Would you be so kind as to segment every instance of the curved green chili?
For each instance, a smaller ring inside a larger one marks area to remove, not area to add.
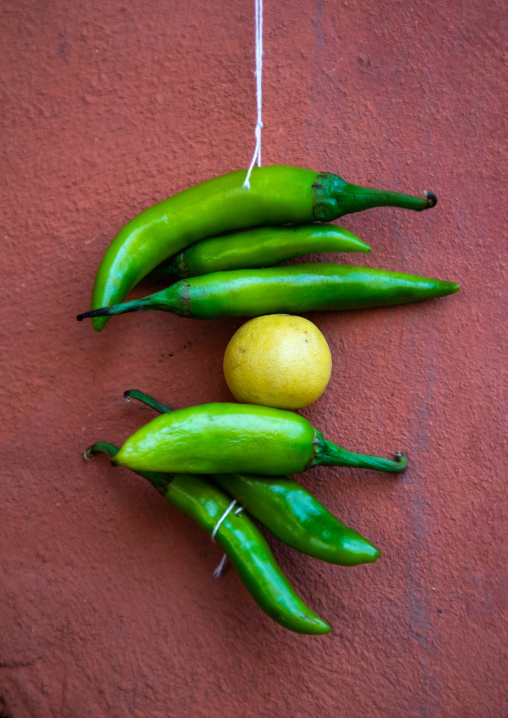
[[[198,474],[241,473],[277,476],[285,474],[297,474],[317,465],[358,467],[401,474],[407,467],[407,459],[398,451],[394,461],[379,457],[357,454],[346,450],[329,441],[303,417],[292,412],[263,406],[227,403],[213,403],[178,410],[158,416],[127,439],[112,462],[135,470]]]
[[[112,305],[122,301],[130,289],[160,263],[194,242],[229,231],[264,225],[304,224],[316,221],[330,222],[343,215],[377,206],[396,206],[420,211],[436,205],[436,196],[429,192],[424,199],[399,193],[365,188],[347,183],[335,174],[314,172],[307,169],[283,166],[268,166],[253,169],[250,179],[250,188],[243,187],[246,170],[235,171],[212,179],[192,187],[142,212],[121,229],[106,252],[97,273],[91,300],[91,310]],[[99,332],[104,326],[108,317],[94,318],[93,326]]]
[[[163,279],[173,282],[183,278],[208,274],[213,272],[239,269],[268,267],[309,253],[330,252],[371,252],[370,247],[346,229],[330,224],[308,224],[277,227],[262,227],[199,241],[175,255],[150,273],[148,278]]]
[[[380,554],[379,550],[359,533],[343,524],[334,516],[308,491],[294,480],[287,477],[272,477],[241,474],[212,474],[209,478],[223,490],[235,499],[282,541],[292,548],[312,557],[337,565],[352,566],[376,561]]]
[[[366,539],[357,532],[344,525],[335,517],[311,494],[293,479],[286,477],[264,477],[240,474],[211,474],[210,479],[244,507],[282,541],[291,547],[307,555],[338,565],[351,566],[375,561],[380,555],[378,550]],[[129,390],[123,394],[128,400],[134,398],[162,413],[168,413],[173,410],[138,390]]]
[[[140,311],[161,310],[196,319],[209,319],[228,316],[250,317],[276,313],[296,313],[325,310],[348,310],[401,304],[449,295],[459,290],[459,284],[434,279],[370,268],[328,263],[317,263],[259,269],[249,269],[215,273],[180,281],[165,289],[140,299],[87,312],[78,316],[77,320]]]
[[[317,635],[329,633],[330,627],[307,607],[290,584],[278,565],[265,539],[244,510],[237,515],[231,510],[217,528],[214,538],[223,549],[249,592],[260,608],[277,623],[296,633]],[[230,498],[214,486],[201,477],[185,475],[169,476],[165,474],[146,472],[137,472],[149,481],[172,504],[198,523],[211,536],[219,521],[223,517],[231,503]],[[98,442],[86,450],[85,459],[98,452],[104,452],[113,458],[118,450],[114,445],[103,442]]]

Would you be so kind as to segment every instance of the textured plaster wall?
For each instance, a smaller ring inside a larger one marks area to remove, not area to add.
[[[157,312],[113,319],[100,336],[73,318],[87,308],[95,271],[106,247],[121,226],[145,207],[197,182],[250,163],[255,110],[253,67],[253,2],[242,0],[216,4],[199,0],[107,0],[84,2],[4,0],[1,7],[0,94],[2,113],[0,199],[1,332],[0,491],[0,707],[10,717],[205,718],[247,716],[378,718],[498,718],[508,715],[506,684],[506,447],[502,413],[506,371],[504,264],[506,260],[506,157],[506,13],[502,0],[393,1],[265,0],[265,33],[263,161],[337,172],[352,182],[418,193],[430,188],[440,196],[437,209],[421,214],[381,208],[341,220],[373,247],[373,254],[331,258],[459,281],[461,293],[441,300],[391,309],[308,315],[327,336],[334,358],[332,381],[323,398],[303,412],[327,436],[352,449],[388,455],[395,449],[407,450],[411,468],[399,479],[361,470],[316,469],[300,478],[336,515],[368,536],[383,552],[377,565],[347,569],[322,564],[271,541],[278,560],[307,603],[333,625],[331,635],[317,638],[294,635],[275,625],[255,606],[232,569],[218,582],[211,578],[221,550],[134,473],[111,468],[104,457],[85,463],[82,450],[96,439],[120,442],[153,415],[148,409],[123,402],[124,389],[138,387],[177,407],[230,398],[221,370],[223,348],[241,321],[192,322]]]

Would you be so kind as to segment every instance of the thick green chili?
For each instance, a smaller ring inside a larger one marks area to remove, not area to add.
[[[122,301],[130,289],[160,263],[194,242],[229,231],[264,225],[305,224],[316,221],[330,222],[343,215],[377,206],[396,206],[419,211],[434,206],[437,200],[431,192],[420,198],[394,192],[370,189],[347,183],[337,175],[284,166],[267,166],[253,169],[250,179],[250,188],[242,187],[247,171],[241,170],[223,175],[192,187],[142,212],[121,229],[104,255],[97,274],[91,300],[91,310],[112,305]],[[93,326],[98,332],[104,327],[108,317],[102,316],[94,319]]]
[[[163,279],[170,281],[222,271],[251,268],[268,267],[309,253],[330,252],[371,252],[370,247],[346,229],[330,224],[309,224],[277,227],[262,227],[199,241],[183,250],[158,267],[150,273],[148,278]]]
[[[371,268],[327,263],[319,263],[213,273],[180,281],[165,289],[140,299],[79,314],[77,319],[114,315],[138,311],[161,310],[196,319],[209,319],[228,316],[250,317],[276,313],[297,313],[322,310],[348,310],[401,304],[448,295],[458,291],[460,287],[456,283]]]
[[[237,515],[231,510],[221,522],[215,533],[214,539],[222,547],[250,594],[262,610],[277,623],[296,633],[316,635],[328,633],[331,627],[309,609],[297,594],[279,567],[264,537],[244,510]],[[172,504],[197,522],[211,536],[219,521],[225,514],[231,503],[230,498],[203,478],[197,476],[181,475],[171,476],[166,474],[146,472],[136,472],[146,479]],[[98,442],[85,451],[85,459],[98,452],[104,452],[113,458],[118,450],[114,445],[104,442]]]
[[[397,451],[395,460],[353,453],[344,449],[329,441],[303,417],[292,412],[263,406],[227,403],[211,403],[173,411],[157,417],[140,429],[125,442],[112,462],[135,470],[198,474],[241,473],[277,476],[288,474],[297,474],[317,465],[358,467],[401,474],[407,467],[407,459]]]
[[[351,566],[375,561],[380,555],[378,550],[366,539],[357,532],[344,525],[335,517],[311,494],[293,479],[286,477],[264,477],[241,474],[211,474],[210,479],[244,507],[282,541],[291,547],[307,555],[338,565]],[[173,410],[138,390],[129,390],[124,395],[128,400],[135,398],[162,413],[168,413]]]

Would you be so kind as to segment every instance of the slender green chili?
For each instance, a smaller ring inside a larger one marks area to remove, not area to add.
[[[228,316],[250,317],[276,313],[298,313],[323,310],[348,310],[401,304],[448,295],[458,291],[460,287],[456,283],[371,268],[325,263],[319,263],[213,273],[180,281],[165,289],[140,299],[87,312],[76,317],[79,321],[91,317],[107,316],[139,311],[160,310],[195,319],[209,319]]]
[[[305,224],[317,221],[330,222],[343,215],[377,206],[394,206],[420,211],[434,206],[437,200],[434,194],[426,192],[426,197],[420,198],[399,193],[365,188],[347,183],[337,175],[284,166],[268,166],[253,169],[250,179],[250,190],[242,186],[247,171],[241,170],[223,175],[192,187],[142,212],[121,229],[106,252],[97,273],[91,301],[91,310],[121,302],[132,287],[164,260],[197,241],[229,231],[267,225]],[[93,326],[98,332],[104,327],[108,317],[102,316],[94,319]]]
[[[378,550],[366,539],[357,532],[344,525],[335,517],[311,494],[293,479],[286,477],[264,477],[241,474],[211,474],[210,479],[239,503],[281,540],[289,546],[307,555],[338,565],[351,566],[375,561],[380,555]],[[170,413],[172,409],[162,404],[151,397],[137,390],[130,390],[123,394],[128,400],[134,398],[162,413]]]
[[[111,463],[136,470],[199,474],[240,473],[279,476],[285,474],[297,474],[317,465],[358,467],[401,474],[407,467],[407,459],[398,451],[394,460],[350,452],[325,439],[304,417],[289,411],[263,406],[227,403],[212,403],[178,410],[157,417],[141,428],[125,442]]]
[[[277,623],[296,633],[316,635],[328,633],[331,627],[309,609],[295,591],[279,567],[265,539],[245,511],[237,515],[231,510],[221,522],[213,538],[222,547],[248,591],[261,609]],[[215,486],[198,476],[180,475],[170,476],[166,474],[146,472],[136,472],[146,479],[172,504],[197,522],[211,536],[219,521],[223,517],[231,503],[230,498]],[[86,450],[85,459],[98,452],[103,452],[113,458],[118,450],[114,445],[104,442],[98,442]]]
[[[183,278],[208,274],[213,272],[239,269],[268,267],[309,253],[330,252],[371,252],[370,247],[350,232],[340,227],[330,224],[308,224],[277,227],[262,227],[199,241],[175,255],[150,273],[149,278],[173,281]]]

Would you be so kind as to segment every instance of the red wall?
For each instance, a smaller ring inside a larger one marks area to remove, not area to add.
[[[501,402],[506,369],[502,359],[504,209],[507,179],[502,163],[506,100],[505,9],[502,0],[429,2],[265,1],[263,164],[290,164],[337,172],[352,182],[416,193],[430,188],[440,196],[436,209],[422,214],[379,208],[341,221],[373,247],[373,255],[332,258],[461,282],[461,293],[441,300],[390,309],[308,315],[326,335],[335,358],[332,381],[323,398],[303,412],[328,437],[349,448],[388,456],[395,449],[407,450],[411,468],[400,478],[346,469],[315,469],[300,478],[337,516],[369,537],[383,552],[378,564],[350,569],[321,564],[272,541],[276,557],[307,603],[333,626],[329,637],[301,637],[281,629],[256,608],[232,569],[218,582],[210,576],[222,553],[191,521],[176,512],[143,480],[98,458],[86,464],[81,452],[96,439],[120,442],[153,415],[148,409],[123,402],[122,391],[138,387],[177,407],[230,398],[221,370],[223,350],[241,320],[195,322],[156,312],[116,318],[101,335],[74,317],[87,309],[94,275],[102,255],[118,228],[144,208],[206,178],[249,165],[254,144],[255,102],[252,0],[223,3],[98,0],[84,3],[3,0],[0,44],[2,117],[0,198],[2,251],[1,429],[0,686],[4,713],[13,718],[287,716],[498,718],[506,713],[506,511]]]

